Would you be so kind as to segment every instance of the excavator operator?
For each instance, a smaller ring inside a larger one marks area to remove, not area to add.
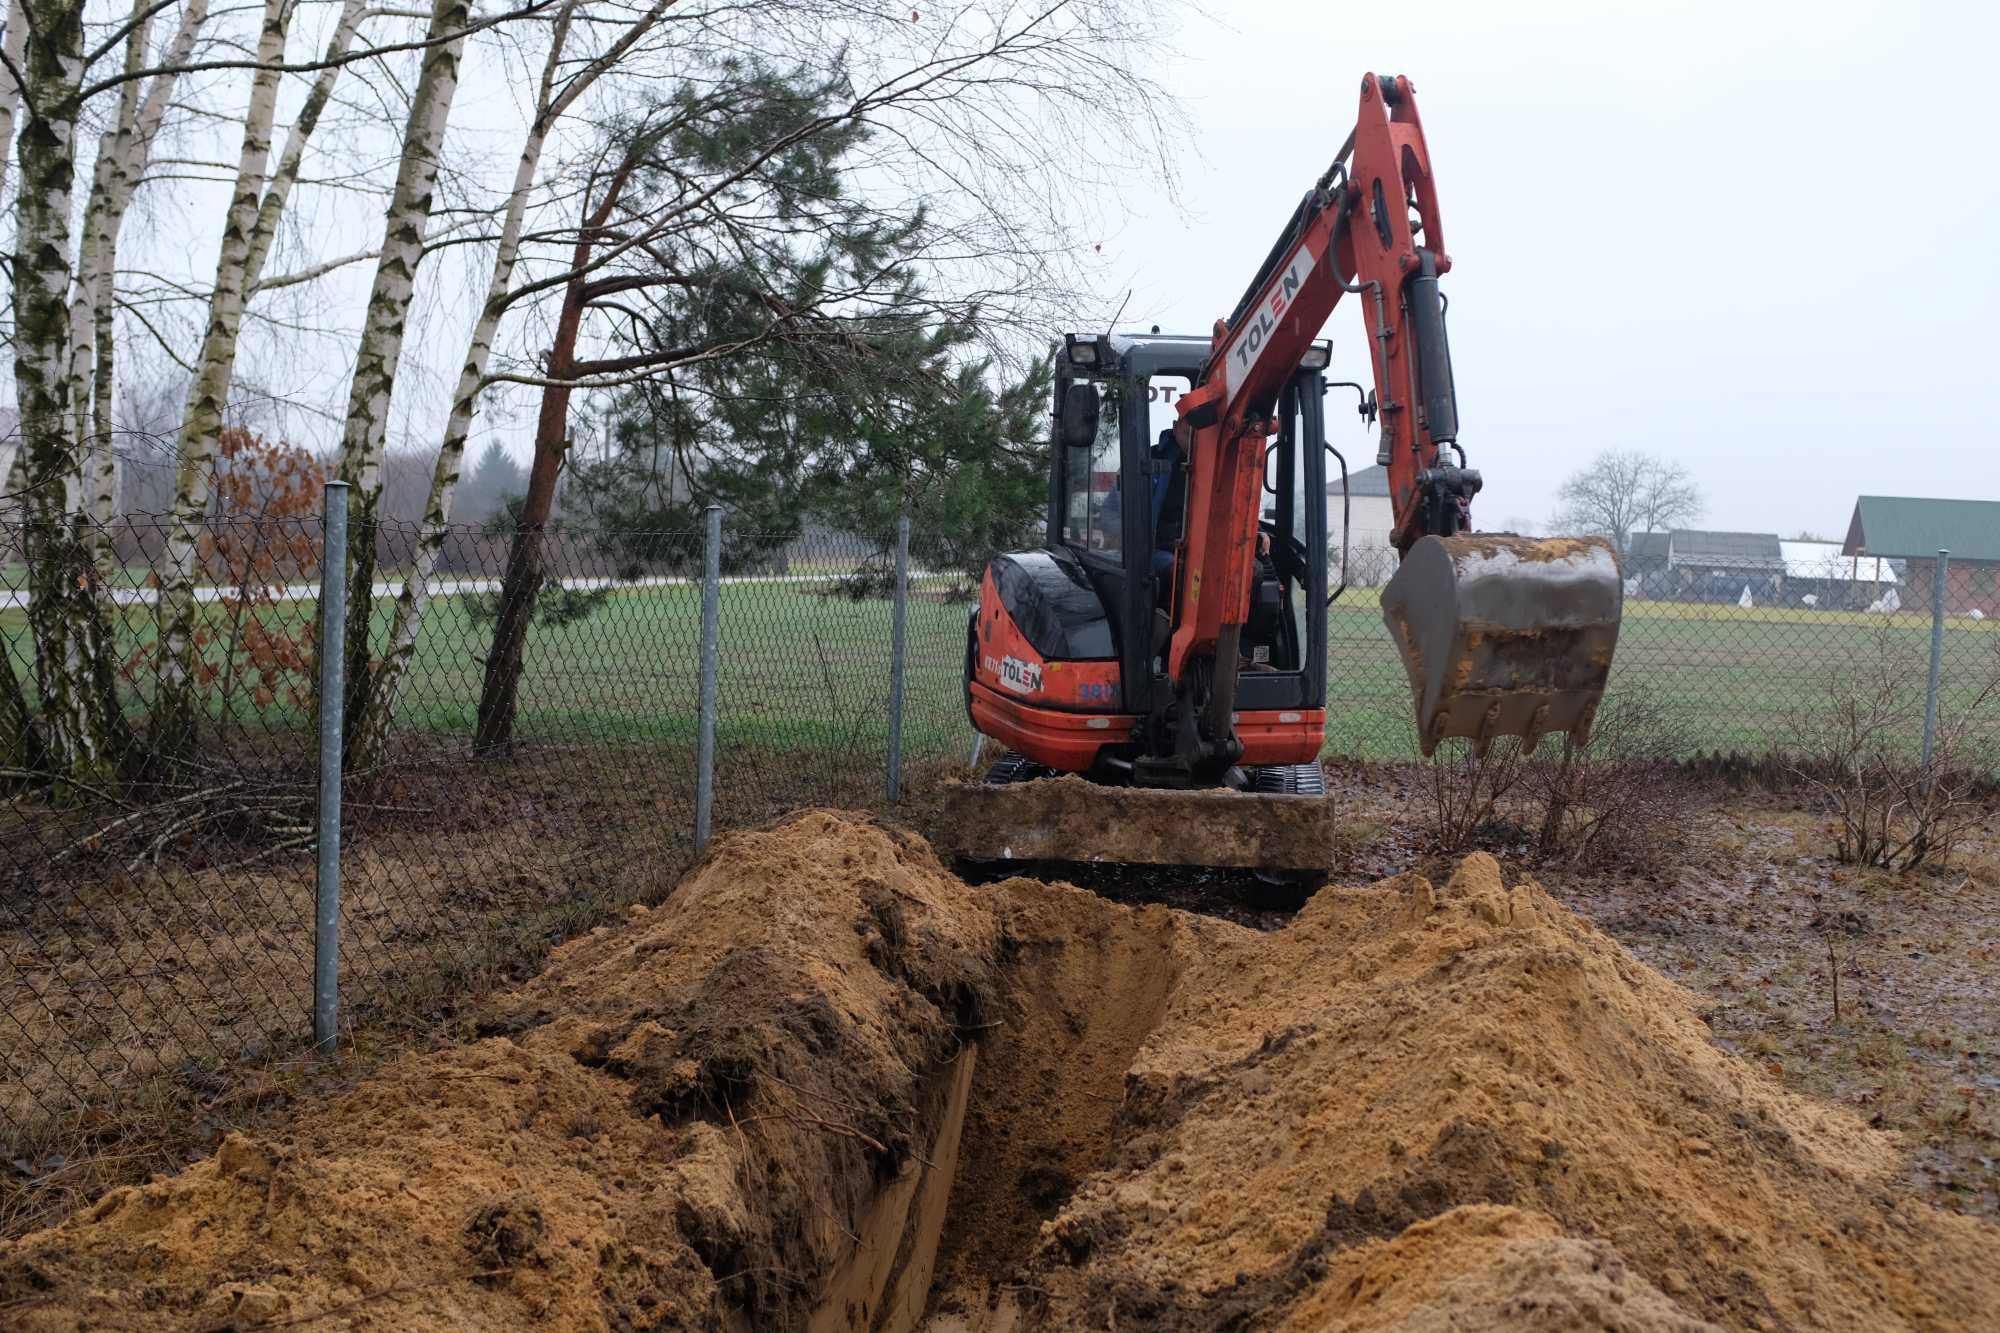
[[[1170,596],[1175,547],[1182,537],[1186,504],[1186,456],[1182,437],[1186,430],[1185,424],[1177,422],[1174,426],[1161,430],[1152,451],[1151,508],[1154,549],[1151,556],[1152,571],[1157,581],[1159,601],[1166,602]]]

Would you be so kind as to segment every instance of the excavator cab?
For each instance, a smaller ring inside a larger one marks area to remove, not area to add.
[[[1044,555],[1068,585],[1090,593],[1065,600],[1089,612],[1077,629],[1101,655],[1081,660],[1045,653],[1043,701],[1053,711],[1081,716],[1080,735],[1061,748],[1063,769],[1146,786],[1210,785],[1200,776],[1154,760],[1167,752],[1176,686],[1167,673],[1165,632],[1177,619],[1188,519],[1190,461],[1176,431],[1176,401],[1192,384],[1208,351],[1207,339],[1154,335],[1066,339],[1056,373],[1058,436],[1053,451]],[[1283,391],[1276,432],[1265,453],[1258,504],[1258,548],[1238,654],[1237,729],[1243,748],[1236,762],[1246,770],[1314,761],[1323,738],[1325,688],[1326,525],[1321,375],[1328,349],[1320,344]],[[975,692],[973,718],[1012,747],[1054,753],[1020,713],[1003,714]],[[1000,612],[1037,622],[1033,595],[1023,596],[1009,556],[996,563],[988,637],[1001,626]],[[1094,400],[1095,420],[1062,431],[1062,404],[1088,417]]]

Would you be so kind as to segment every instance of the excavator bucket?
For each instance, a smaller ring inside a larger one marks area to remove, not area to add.
[[[1382,593],[1382,612],[1409,675],[1422,751],[1427,757],[1445,737],[1469,737],[1481,751],[1496,737],[1519,736],[1529,752],[1543,735],[1567,732],[1580,744],[1587,738],[1606,684],[1622,615],[1623,586],[1613,547],[1601,538],[1531,539],[1508,535],[1469,534],[1447,538],[1425,536],[1412,547]]]

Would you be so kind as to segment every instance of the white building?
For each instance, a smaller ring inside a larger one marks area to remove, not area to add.
[[[1386,467],[1373,466],[1350,473],[1347,514],[1348,556],[1348,581],[1355,586],[1380,586],[1394,572],[1396,560],[1389,540],[1394,524]],[[1329,479],[1326,489],[1329,549],[1334,566],[1332,578],[1338,581],[1343,532],[1343,495],[1340,477]]]
[[[1843,554],[1840,543],[1829,542],[1780,540],[1787,581],[1847,582],[1892,585],[1900,582],[1889,559]]]

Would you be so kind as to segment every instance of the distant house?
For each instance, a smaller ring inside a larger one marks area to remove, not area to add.
[[[1721,602],[1738,600],[1746,587],[1756,602],[1776,601],[1786,572],[1780,541],[1775,534],[1676,529],[1667,535],[1667,560],[1664,596],[1681,600]]]
[[[1847,554],[1839,543],[1814,541],[1780,541],[1785,568],[1784,598],[1787,603],[1813,606],[1822,609],[1861,609],[1879,602],[1888,591],[1896,590],[1901,601],[1899,561]]]
[[[1371,466],[1348,475],[1348,573],[1350,582],[1358,586],[1373,586],[1384,583],[1396,566],[1389,540],[1394,524],[1386,467]],[[1328,545],[1336,563],[1342,548],[1343,494],[1341,481],[1337,476],[1326,484]]]
[[[1630,533],[1622,559],[1622,567],[1627,578],[1639,577],[1664,571],[1668,565],[1670,533],[1643,531]]]
[[[1901,597],[1906,610],[1927,607],[1932,603],[1935,559],[1939,549],[1950,551],[1945,608],[1956,615],[1977,610],[1989,617],[2000,613],[2000,501],[1864,496],[1857,500],[1842,552],[1854,555],[1902,558],[1906,563],[1907,587]]]

